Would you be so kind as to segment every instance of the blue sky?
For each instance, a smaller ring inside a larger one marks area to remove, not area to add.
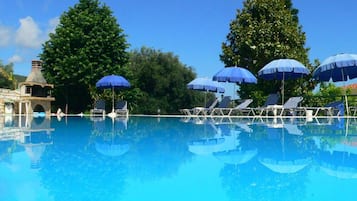
[[[229,31],[229,23],[236,17],[236,10],[243,7],[243,0],[163,0],[100,0],[110,7],[119,24],[127,36],[127,41],[131,45],[130,49],[137,49],[144,46],[167,52],[172,52],[179,57],[181,62],[186,65],[194,68],[199,77],[211,77],[224,66],[219,57],[222,42],[224,42]],[[5,65],[13,61],[15,74],[28,75],[31,67],[31,60],[38,59],[38,55],[41,51],[41,44],[48,39],[48,33],[54,30],[60,15],[79,1],[75,0],[65,0],[61,1],[55,0],[0,0],[0,59]],[[293,6],[298,9],[300,22],[307,37],[306,46],[311,48],[309,58],[311,62],[315,59],[323,60],[327,57],[339,53],[357,53],[357,19],[357,13],[355,9],[357,5],[356,0],[341,0],[337,1],[315,0],[311,1],[303,0],[293,0]]]

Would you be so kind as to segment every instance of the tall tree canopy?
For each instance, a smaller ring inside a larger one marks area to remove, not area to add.
[[[128,46],[123,30],[119,26],[116,20],[112,15],[112,11],[105,5],[101,5],[98,0],[79,0],[79,2],[61,15],[59,24],[53,34],[50,34],[50,38],[43,46],[43,51],[40,55],[40,58],[43,62],[43,69],[44,75],[48,82],[55,85],[54,94],[56,101],[55,105],[63,107],[62,103],[69,103],[70,112],[79,112],[90,108],[96,93],[95,84],[103,75],[118,74],[125,76],[127,71],[123,68],[128,61],[128,54],[126,50]]]
[[[0,60],[0,88],[15,89],[17,84],[16,80],[13,73],[13,65],[12,63],[4,65]]]
[[[287,58],[295,59],[303,63],[311,69],[308,58],[308,48],[305,48],[305,42],[306,38],[298,19],[298,10],[293,8],[291,0],[245,0],[243,10],[237,10],[236,18],[230,24],[230,31],[227,36],[227,40],[222,45],[222,54],[219,56],[226,66],[239,66],[247,68],[256,75],[259,70],[265,65],[274,59]],[[240,97],[247,97],[251,95],[254,97],[261,97],[261,101],[264,95],[273,92],[279,91],[281,83],[280,81],[266,81],[259,79],[258,85],[245,85],[241,86],[240,93]],[[314,85],[308,81],[309,77],[308,78],[285,82],[285,93],[287,97],[298,93],[299,95],[313,89]]]
[[[202,93],[187,89],[187,83],[188,83],[195,78],[195,74],[191,68],[184,65],[179,61],[178,57],[170,53],[164,53],[160,51],[144,47],[139,50],[132,51],[130,55],[130,62],[129,67],[134,77],[132,81],[133,86],[140,89],[136,94],[134,103],[137,103],[132,107],[133,113],[153,114],[157,114],[159,108],[161,114],[176,113],[182,108],[192,107],[194,105],[203,100]],[[128,93],[132,93],[129,90]]]

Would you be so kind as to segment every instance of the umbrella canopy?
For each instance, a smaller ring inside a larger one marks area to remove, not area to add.
[[[332,79],[333,82],[342,81],[347,81],[347,78],[352,79],[357,77],[357,54],[353,54],[341,53],[343,54],[339,54],[326,58],[321,64],[321,65],[316,68],[313,73],[313,78],[320,81],[329,81]],[[348,103],[347,98],[345,93],[345,98],[346,104],[347,114],[349,114],[348,107]]]
[[[313,73],[313,78],[320,81],[330,81],[331,79],[335,82],[340,81],[345,81],[349,78],[352,79],[357,77],[357,54],[350,54],[342,53],[344,54],[339,54],[326,58],[321,64],[321,65],[316,68]]]
[[[239,83],[237,84],[248,83],[257,83],[257,78],[248,70],[244,68],[235,66],[233,67],[226,67],[222,69],[213,76],[213,80],[220,82]],[[234,95],[235,93],[235,87],[234,89]]]
[[[213,80],[220,82],[224,82],[237,83],[241,84],[242,83],[257,83],[257,78],[248,70],[244,68],[240,67],[226,67],[222,69],[213,76]]]
[[[270,62],[266,65],[260,70],[258,72],[258,76],[264,79],[268,80],[272,80],[277,79],[275,80],[294,79],[299,78],[310,73],[310,72],[303,64],[296,60],[292,59],[278,59]]]
[[[284,81],[288,79],[295,79],[300,78],[305,75],[309,74],[310,72],[303,64],[296,60],[292,59],[277,59],[272,61],[265,65],[262,69],[258,71],[258,76],[264,79],[269,80],[282,80],[282,104],[284,104]]]
[[[217,82],[207,78],[196,78],[187,84],[187,87],[190,89],[202,91],[211,92],[215,92],[224,93],[225,91],[225,89]]]
[[[108,75],[103,77],[96,83],[96,87],[99,88],[105,89],[106,88],[128,88],[130,87],[130,83],[123,77],[118,75]]]
[[[207,78],[196,78],[187,84],[188,89],[196,90],[200,91],[211,92],[225,93],[225,89],[217,82]],[[206,106],[206,93],[204,103]]]
[[[112,113],[114,113],[114,89],[119,89],[128,88],[130,87],[130,83],[124,77],[117,75],[110,75],[102,77],[96,84],[96,87],[99,88],[103,89],[110,88],[112,89]]]

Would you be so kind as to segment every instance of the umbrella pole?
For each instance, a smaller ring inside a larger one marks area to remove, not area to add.
[[[349,109],[347,97],[346,93],[345,91],[345,96],[346,110],[347,116],[349,116]]]
[[[232,106],[234,109],[235,105],[235,95],[236,91],[235,86],[236,88],[236,83],[234,83],[233,88],[232,101]]]
[[[281,89],[282,93],[282,105],[284,105],[284,88],[285,82],[284,84],[285,76],[285,72],[283,72],[282,86],[282,91]]]
[[[347,90],[346,90],[344,77],[343,68],[341,68],[342,79],[344,84],[344,88],[343,86],[344,90],[344,95],[346,107],[346,111],[348,117],[349,115],[349,109],[347,95]]]
[[[345,127],[345,131],[346,129],[345,133],[345,140],[348,140],[346,138],[347,138],[349,126],[349,118],[347,118],[347,121]]]
[[[281,142],[282,150],[283,158],[285,161],[285,133],[284,128],[285,130],[284,125],[282,129],[282,135]]]
[[[114,86],[112,86],[112,113],[114,113]]]
[[[204,104],[203,108],[204,107],[206,107],[206,101],[207,91],[205,91]]]

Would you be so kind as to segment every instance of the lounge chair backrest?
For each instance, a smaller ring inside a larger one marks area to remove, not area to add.
[[[119,101],[117,101],[115,107],[115,109],[123,109],[123,110],[127,109],[127,101],[121,100]]]
[[[327,107],[335,107],[341,104],[343,104],[343,102],[341,101],[335,101],[330,103],[329,103],[324,106]]]
[[[218,103],[218,99],[215,99],[213,103],[208,107],[207,108],[208,110],[212,110]]]
[[[343,116],[345,112],[344,104],[343,101],[335,101],[330,103],[324,106],[326,107],[330,107],[335,108],[334,112],[335,114],[333,115],[339,116]]]
[[[216,102],[216,98],[214,99],[212,99],[206,102],[205,107],[206,108],[210,107],[213,103],[215,100]]]
[[[230,96],[227,96],[223,97],[221,101],[217,107],[220,108],[227,108],[229,105],[231,101],[231,100]]]
[[[266,107],[270,105],[276,105],[278,102],[280,98],[279,94],[275,93],[271,93],[273,94],[269,94],[264,105],[262,106],[265,107]]]
[[[284,103],[283,107],[286,109],[289,109],[298,107],[298,105],[303,99],[303,97],[291,97]]]
[[[234,108],[239,109],[243,109],[248,107],[253,101],[252,99],[245,99],[245,100]]]
[[[95,103],[95,104],[94,108],[97,109],[103,109],[104,111],[105,107],[105,101],[103,100],[97,100]]]

